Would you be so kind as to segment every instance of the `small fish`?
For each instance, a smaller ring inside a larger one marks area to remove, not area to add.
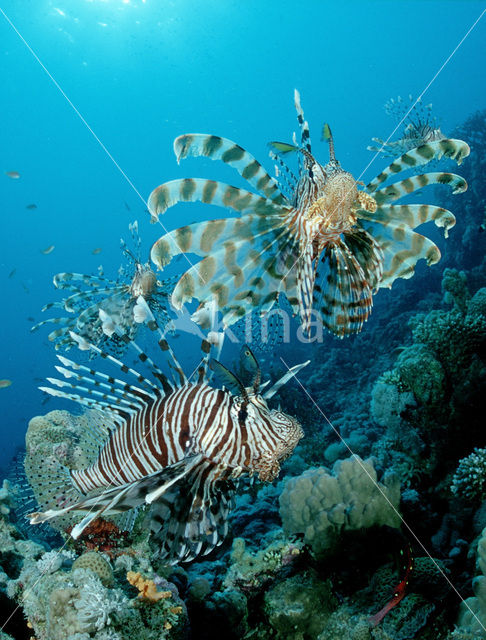
[[[371,627],[376,627],[390,610],[396,606],[404,597],[406,594],[406,589],[414,567],[414,563],[410,544],[407,544],[407,552],[404,577],[400,583],[395,588],[393,592],[393,596],[389,602],[377,613],[369,618],[368,621]],[[403,550],[401,550],[401,555],[404,559],[405,557]]]
[[[50,246],[43,250],[41,250],[41,253],[45,255],[47,255],[51,253],[54,250],[55,246],[56,245],[50,245]]]
[[[31,210],[33,210],[37,209],[37,205],[34,203],[26,205],[26,209]]]
[[[31,322],[35,322],[35,318],[31,316],[29,316],[28,318],[27,316],[27,321]]]
[[[16,272],[16,268],[15,268],[9,273],[8,278],[10,279],[14,276]]]
[[[97,254],[101,253],[102,249],[103,248],[98,247],[94,249],[93,248],[92,253],[93,255],[97,255]]]
[[[9,178],[14,179],[19,179],[20,177],[20,173],[16,171],[6,171],[5,173]]]
[[[30,291],[26,284],[23,282],[21,283],[23,288],[26,293],[30,293]]]
[[[0,389],[9,387],[12,383],[12,381],[8,379],[0,379]]]
[[[125,200],[124,202],[125,206],[128,211],[132,211],[131,210],[127,202]]]

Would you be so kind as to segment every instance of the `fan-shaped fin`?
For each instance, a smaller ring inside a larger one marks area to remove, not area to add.
[[[454,159],[459,166],[463,159],[468,156],[470,152],[470,148],[464,141],[456,139],[444,139],[433,142],[427,143],[409,151],[398,158],[393,162],[368,185],[367,187],[370,192],[374,191],[391,176],[410,168],[423,165],[433,160],[438,160],[443,157]]]
[[[150,514],[151,542],[158,546],[158,555],[172,563],[191,560],[198,555],[205,555],[222,542],[227,532],[229,513],[233,506],[236,483],[231,470],[203,458],[197,465],[193,465],[189,473],[172,485],[162,496],[152,503]]]
[[[376,275],[373,279],[369,274],[371,267],[366,271],[352,251],[343,241],[339,240],[331,245],[326,246],[321,256],[317,269],[314,290],[314,307],[320,311],[322,322],[325,327],[339,337],[359,332],[370,314],[372,306],[372,288]],[[347,238],[351,246],[353,238]],[[361,256],[364,262],[364,251]]]
[[[204,156],[216,160],[220,160],[232,167],[260,193],[265,197],[277,203],[283,203],[284,199],[275,180],[270,176],[259,162],[247,151],[239,145],[228,139],[208,134],[194,134],[184,134],[174,140],[174,150],[178,163],[189,156]]]
[[[377,222],[361,220],[364,229],[372,236],[382,249],[384,254],[383,275],[378,287],[390,287],[396,278],[409,278],[413,275],[416,263],[421,259],[425,259],[428,265],[436,264],[440,258],[440,252],[437,246],[430,240],[424,236],[412,230],[404,223],[390,221],[387,225]]]
[[[466,180],[457,174],[444,172],[433,172],[425,174],[411,176],[399,182],[394,183],[375,192],[373,196],[378,206],[395,201],[404,196],[410,195],[416,191],[429,185],[438,184],[448,185],[452,190],[452,194],[463,193],[467,188],[467,184]]]
[[[30,524],[37,524],[70,513],[88,514],[72,529],[71,534],[74,539],[78,538],[84,530],[95,518],[117,514],[143,505],[161,497],[171,486],[179,481],[187,474],[201,461],[202,456],[196,455],[182,460],[161,470],[127,484],[108,489],[92,497],[80,500],[60,509],[49,509],[44,512],[30,514]],[[69,481],[65,475],[59,477],[59,483]]]
[[[206,204],[211,204],[231,209],[241,214],[250,213],[263,216],[280,215],[283,208],[268,198],[262,197],[248,191],[220,182],[197,178],[186,178],[169,181],[156,188],[150,195],[148,201],[148,208],[152,218],[152,223],[157,222],[159,215],[163,214],[169,208],[180,202],[193,202],[200,201]]]
[[[448,236],[448,230],[455,225],[456,220],[452,212],[444,208],[432,205],[414,204],[409,204],[405,205],[385,205],[380,207],[373,213],[362,210],[358,211],[358,218],[380,223],[385,226],[390,222],[402,223],[413,229],[429,221],[434,221],[435,225],[444,229],[445,238]]]
[[[60,289],[67,288],[77,288],[71,283],[76,282],[81,282],[87,286],[95,288],[99,287],[101,285],[117,286],[117,283],[109,279],[99,276],[67,272],[63,272],[55,275],[53,279],[53,282],[56,287]]]
[[[259,307],[263,310],[270,308],[276,300],[278,292],[287,273],[285,257],[288,245],[292,246],[293,238],[286,227],[280,227],[261,236],[255,246],[250,245],[246,239],[225,242],[222,249],[206,257],[183,274],[173,292],[172,304],[179,309],[184,303],[196,298],[202,302],[214,299],[219,309],[225,314],[223,319],[226,326],[234,323],[251,308]]]
[[[218,219],[194,223],[170,232],[160,237],[153,245],[151,251],[151,260],[160,268],[166,266],[174,256],[184,252],[193,253],[200,256],[212,255],[223,247],[225,243],[234,239],[243,239],[249,247],[255,243],[256,239],[270,231],[281,227],[284,222],[280,215],[267,217],[254,214],[247,214],[239,218]]]
[[[93,300],[93,296],[102,296],[106,294],[110,295],[110,296],[119,294],[128,289],[127,285],[115,285],[114,287],[98,288],[91,290],[78,292],[70,296],[64,300],[64,308],[71,313],[77,311],[84,302]]]

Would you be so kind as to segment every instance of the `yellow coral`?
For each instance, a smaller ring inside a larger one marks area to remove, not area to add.
[[[158,591],[153,580],[145,578],[138,572],[128,571],[126,576],[129,583],[136,587],[140,592],[138,597],[151,602],[156,602],[161,599],[171,598],[172,594],[171,591]]]

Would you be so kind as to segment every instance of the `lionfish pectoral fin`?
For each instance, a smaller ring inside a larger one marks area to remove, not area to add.
[[[353,333],[358,333],[371,312],[372,306],[372,292],[381,280],[383,265],[383,252],[381,247],[369,233],[359,228],[350,233],[343,234],[343,238],[327,246],[321,256],[317,271],[313,297],[314,307],[320,314],[322,324],[340,338]]]
[[[174,140],[174,150],[179,164],[181,159],[191,156],[197,157],[202,156],[221,161],[237,170],[240,175],[253,187],[264,196],[278,202],[282,202],[285,200],[280,191],[277,183],[265,170],[252,154],[236,143],[229,139],[209,134],[195,134],[183,134]]]
[[[171,563],[190,560],[199,555],[207,554],[224,539],[228,528],[228,514],[233,505],[236,488],[235,481],[232,477],[232,470],[220,464],[201,457],[199,462],[192,464],[185,475],[175,482],[156,500],[152,504],[150,514],[151,540],[158,548],[158,555]]]
[[[161,470],[124,485],[109,488],[95,496],[81,500],[62,509],[50,509],[44,512],[33,513],[29,515],[31,524],[37,524],[71,513],[86,513],[85,517],[72,528],[71,535],[76,540],[92,521],[101,516],[113,516],[150,503],[158,499],[176,483],[193,469],[203,458],[199,455],[194,455],[168,466]]]

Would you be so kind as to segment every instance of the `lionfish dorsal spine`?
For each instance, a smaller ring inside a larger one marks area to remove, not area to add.
[[[177,376],[174,380],[175,384],[181,386],[185,385],[188,381],[188,380],[182,368],[175,355],[149,306],[143,296],[140,295],[137,299],[137,306],[139,306],[145,316],[144,322],[150,331],[158,334],[157,344],[167,360],[171,371],[175,372]],[[157,366],[157,374],[160,375],[162,373]],[[156,367],[156,366],[151,360],[151,366]]]
[[[159,395],[161,390],[159,385],[155,384],[139,372],[122,362],[118,359],[104,351],[95,345],[89,342],[84,338],[73,332],[69,332],[71,338],[78,346],[82,350],[90,350],[94,352],[102,358],[112,363],[118,369],[124,373],[133,376],[141,384],[149,388],[153,392]]]
[[[92,380],[98,379],[103,380],[107,383],[125,394],[129,397],[139,398],[141,395],[153,400],[157,397],[153,392],[133,385],[127,385],[126,381],[119,379],[107,374],[77,363],[65,357],[58,354],[57,357],[64,366],[73,369],[72,375],[76,375],[76,371],[81,371],[87,375]],[[135,393],[130,393],[129,389],[134,392]]]
[[[311,145],[310,132],[308,123],[305,119],[303,110],[301,104],[299,91],[296,88],[294,91],[294,102],[297,113],[297,118],[300,129],[301,135],[300,146],[307,150],[309,154],[312,154]]]
[[[303,363],[294,366],[288,369],[288,371],[277,381],[263,394],[263,398],[267,400],[271,399],[289,380],[297,376],[297,374],[312,361],[308,360]],[[267,381],[262,387],[267,385],[268,383]]]

